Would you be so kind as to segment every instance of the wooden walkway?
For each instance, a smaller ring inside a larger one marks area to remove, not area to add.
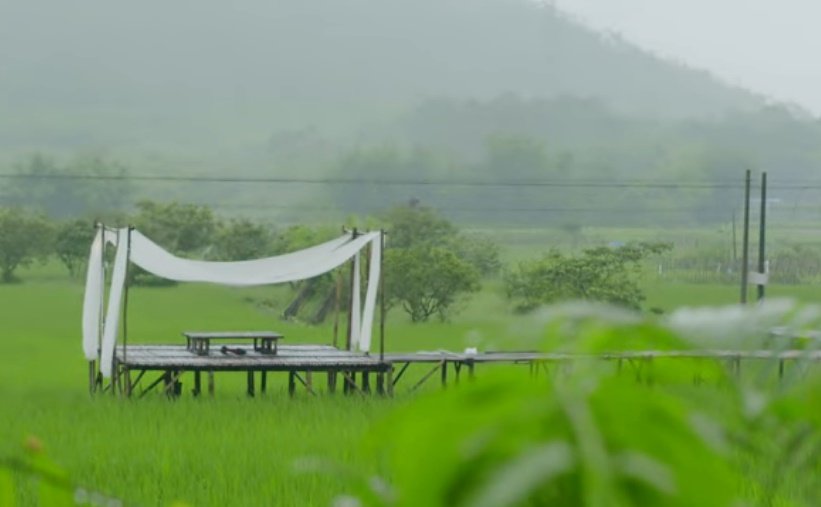
[[[143,395],[160,386],[170,395],[180,395],[180,376],[187,372],[193,373],[193,395],[202,393],[202,373],[207,376],[207,391],[214,394],[214,372],[247,372],[247,395],[255,395],[259,378],[259,393],[267,390],[267,377],[270,372],[288,372],[288,391],[293,395],[298,384],[315,395],[317,386],[313,383],[313,372],[327,373],[327,392],[335,392],[340,379],[344,392],[371,392],[371,374],[375,377],[374,392],[389,396],[412,364],[428,364],[429,370],[410,388],[414,391],[438,372],[443,386],[448,384],[449,371],[453,370],[453,378],[457,383],[464,369],[472,379],[476,364],[528,364],[532,372],[541,365],[593,360],[616,361],[620,367],[624,363],[640,366],[664,358],[705,359],[727,362],[731,372],[739,373],[742,361],[777,361],[779,378],[783,376],[786,363],[800,361],[821,362],[821,350],[697,350],[675,351],[626,351],[596,354],[581,354],[502,351],[479,353],[458,353],[446,351],[431,351],[385,354],[383,361],[377,356],[341,350],[326,345],[281,345],[277,355],[260,353],[250,345],[231,347],[236,353],[225,354],[213,348],[208,355],[195,355],[183,345],[130,345],[125,349],[119,346],[116,352],[116,373],[111,389],[131,397],[142,378],[149,372],[162,372],[160,376],[138,394]]]

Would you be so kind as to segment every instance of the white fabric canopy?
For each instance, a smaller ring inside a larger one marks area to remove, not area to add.
[[[187,282],[205,282],[236,286],[247,286],[283,283],[307,279],[331,271],[353,258],[355,273],[352,294],[351,336],[353,345],[360,351],[369,351],[380,272],[381,244],[379,231],[354,237],[348,234],[314,247],[283,255],[253,260],[232,262],[213,262],[180,258],[163,249],[137,230],[117,229],[116,234],[99,232],[93,242],[89,259],[83,315],[83,349],[88,360],[94,359],[100,346],[100,320],[104,289],[103,284],[103,241],[116,244],[117,248],[104,324],[99,368],[105,378],[111,376],[127,263],[132,262],[146,271],[166,279]],[[359,252],[371,243],[371,259],[364,311],[360,302]]]

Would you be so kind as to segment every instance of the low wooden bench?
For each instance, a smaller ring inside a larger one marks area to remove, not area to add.
[[[279,340],[283,338],[282,334],[270,331],[236,331],[202,332],[187,331],[182,333],[186,338],[187,342],[186,346],[188,350],[198,355],[208,355],[210,351],[210,344],[211,340],[252,340],[254,350],[262,354],[276,355],[278,350],[277,344]]]

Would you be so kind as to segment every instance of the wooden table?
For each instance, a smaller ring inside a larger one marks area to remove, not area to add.
[[[210,340],[252,340],[254,350],[262,354],[277,355],[277,342],[284,337],[281,334],[270,331],[235,331],[203,332],[187,331],[182,333],[186,337],[187,343],[187,349],[198,355],[208,355],[210,350]]]

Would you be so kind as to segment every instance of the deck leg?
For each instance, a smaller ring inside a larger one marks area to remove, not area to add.
[[[163,391],[166,396],[172,396],[174,393],[174,385],[171,379],[171,370],[165,370],[162,375],[162,381]]]
[[[254,375],[254,371],[250,369],[247,373],[247,394],[250,398],[255,396]]]
[[[442,361],[441,370],[441,383],[443,388],[447,388],[448,363],[446,359]]]
[[[333,395],[336,391],[337,372],[329,370],[327,374],[327,382],[328,392]]]
[[[473,360],[471,359],[467,361],[468,371],[468,377],[471,382],[475,379],[474,364]]]
[[[201,372],[198,370],[194,372],[194,384],[193,395],[196,397],[200,396],[201,392]]]
[[[779,365],[778,372],[779,380],[783,380],[785,369],[784,359],[780,359],[779,361]]]
[[[96,383],[96,362],[97,361],[93,360],[88,362],[89,368],[89,394],[94,395],[96,391],[97,384]]]
[[[371,392],[370,383],[370,372],[367,371],[363,371],[361,375],[362,375],[362,389],[363,393],[369,393]]]
[[[348,372],[344,377],[344,387],[343,392],[346,394],[350,394],[356,390],[356,372]]]
[[[215,395],[215,376],[213,371],[208,371],[207,373],[208,391],[209,397],[213,398]]]
[[[376,374],[376,390],[377,394],[381,396],[385,394],[385,373],[381,371]]]
[[[453,363],[455,375],[454,373],[454,381],[455,385],[459,386],[461,367],[462,369],[463,363],[464,362],[458,361]]]
[[[260,390],[261,394],[265,394],[267,390],[267,371],[261,371],[260,374],[261,378],[260,379]]]
[[[125,365],[123,369],[123,373],[125,392],[125,397],[130,398],[132,394],[132,390],[133,386],[131,380],[130,368]]]
[[[385,383],[387,390],[387,394],[389,397],[393,397],[394,392],[393,371],[393,367],[394,366],[390,365],[385,375]]]
[[[292,397],[295,395],[296,386],[295,383],[295,372],[291,371],[289,371],[288,390],[289,396]]]

